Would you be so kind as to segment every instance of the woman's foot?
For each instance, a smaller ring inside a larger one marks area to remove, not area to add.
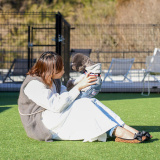
[[[139,137],[145,136],[146,138],[146,140],[150,140],[152,137],[153,136],[148,133],[150,132],[140,131],[135,135],[139,135]]]
[[[133,143],[140,143],[144,141],[145,139],[146,141],[146,137],[145,136],[139,137],[140,136],[136,133],[133,133],[129,131],[124,128],[118,126],[114,131],[113,134],[114,135],[116,136],[115,141],[118,142]]]
[[[126,139],[118,137],[115,138],[115,142],[119,142],[128,143],[140,143],[146,140],[146,137],[144,136],[143,135],[142,140],[134,139],[136,138],[132,139]]]
[[[137,137],[139,137],[146,136],[146,140],[150,140],[152,137],[153,136],[148,133],[150,132],[140,131],[139,131],[125,124],[123,127],[124,128],[129,131],[137,135]]]

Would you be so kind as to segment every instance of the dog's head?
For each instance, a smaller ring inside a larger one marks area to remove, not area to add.
[[[91,60],[89,57],[83,54],[79,53],[75,54],[72,58],[72,68],[74,71],[83,72],[84,72],[86,67],[93,65],[94,65],[94,62],[92,61]]]

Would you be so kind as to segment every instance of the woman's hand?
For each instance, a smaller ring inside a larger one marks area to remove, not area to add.
[[[83,89],[84,88],[88,87],[88,86],[96,84],[97,77],[95,76],[90,76],[90,73],[85,74],[87,75],[75,86],[77,87],[79,91]]]

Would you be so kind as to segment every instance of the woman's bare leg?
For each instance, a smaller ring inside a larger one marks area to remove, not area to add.
[[[125,124],[123,127],[125,129],[133,133],[134,134],[139,132],[139,131]]]
[[[114,131],[113,134],[114,135],[117,137],[123,138],[126,139],[134,139],[134,134],[133,133],[129,131],[124,128],[118,126]]]
[[[135,134],[136,132],[136,135],[139,131],[125,124],[124,127],[125,129]],[[142,131],[147,134],[143,135],[143,136],[147,136],[147,140],[148,139],[152,138],[152,134],[151,136],[148,132]]]

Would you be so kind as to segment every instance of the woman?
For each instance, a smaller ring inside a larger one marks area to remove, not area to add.
[[[130,127],[123,122],[118,115],[102,104],[101,102],[94,98],[86,98],[76,99],[80,93],[81,90],[86,87],[95,84],[96,78],[95,76],[89,76],[89,73],[72,89],[68,92],[66,91],[66,87],[62,85],[59,80],[64,74],[64,69],[62,59],[59,55],[53,52],[44,52],[40,57],[34,66],[30,70],[27,74],[26,78],[22,84],[18,101],[18,106],[21,119],[26,132],[28,136],[34,139],[38,140],[53,141],[53,139],[60,140],[83,140],[84,142],[89,141],[106,141],[107,136],[116,136],[115,141],[119,142],[134,143],[139,143],[151,138],[148,132],[140,132]]]

